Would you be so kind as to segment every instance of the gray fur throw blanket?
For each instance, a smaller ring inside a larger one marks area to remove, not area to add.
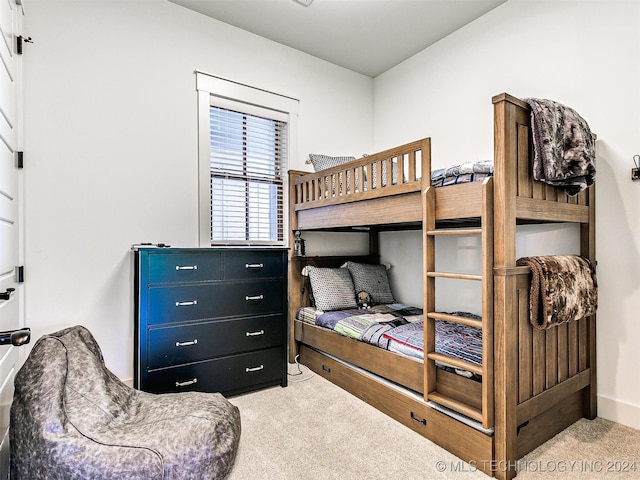
[[[530,322],[535,330],[543,330],[559,324],[580,319],[594,314],[597,308],[597,282],[594,265],[587,259],[577,255],[553,255],[549,256],[523,257],[517,260],[517,265],[531,267],[530,306]]]
[[[551,100],[531,98],[522,99],[531,107],[531,113],[533,132],[534,159],[533,172],[534,179],[562,188],[570,195],[576,195],[593,183],[595,178],[595,144],[593,136],[587,122],[573,109]]]

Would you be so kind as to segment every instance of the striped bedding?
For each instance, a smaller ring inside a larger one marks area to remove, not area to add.
[[[432,186],[437,187],[445,186],[449,185],[479,181],[483,181],[484,179],[493,175],[493,160],[483,160],[485,161],[470,162],[448,167],[443,169],[438,169],[433,171],[431,177],[431,182]]]
[[[398,353],[422,359],[424,355],[423,350],[424,343],[422,310],[401,304],[391,304],[389,305],[377,305],[368,310],[356,309],[325,312],[311,307],[305,307],[298,310],[297,317],[301,321],[333,330],[340,334]],[[440,353],[481,365],[482,361],[482,340],[481,329],[444,321],[436,320],[436,352]],[[463,315],[475,318],[480,317],[466,312],[455,312],[456,315]]]

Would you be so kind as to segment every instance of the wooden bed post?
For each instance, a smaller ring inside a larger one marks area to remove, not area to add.
[[[423,286],[423,309],[424,315],[423,344],[424,352],[430,352],[435,351],[435,321],[427,316],[426,312],[435,312],[435,278],[428,278],[426,273],[435,270],[435,237],[427,235],[427,231],[434,231],[436,227],[435,202],[435,190],[431,183],[431,149],[430,138],[426,138],[423,148],[421,167],[422,215],[422,232],[423,254],[422,276]],[[428,394],[436,390],[436,371],[435,362],[428,359],[426,354],[423,363],[424,400],[428,401]]]
[[[422,140],[421,145],[421,165],[420,163],[421,171],[421,192],[425,192],[426,189],[431,186],[431,173],[432,169],[431,160],[431,141],[430,137],[429,137]]]
[[[379,229],[372,227],[369,231],[369,255],[375,255],[380,256],[379,241]]]
[[[516,476],[517,448],[517,417],[516,413],[518,385],[517,373],[518,357],[517,326],[514,320],[517,316],[516,285],[516,276],[512,273],[516,260],[515,244],[516,224],[516,182],[515,159],[517,155],[516,108],[508,95],[503,94],[493,98],[494,108],[494,220],[495,224],[494,245],[494,317],[495,443],[494,468],[496,477],[500,480],[509,480]],[[497,268],[501,274],[495,274]]]
[[[437,386],[435,361],[428,358],[428,352],[435,352],[435,320],[429,317],[428,312],[435,312],[435,277],[429,277],[427,273],[435,271],[435,236],[428,235],[428,231],[434,231],[436,227],[435,202],[435,188],[429,185],[422,193],[423,223],[422,237],[423,245],[423,300],[424,342],[423,346],[424,352],[424,398],[426,402],[430,393],[435,392]]]
[[[495,411],[494,404],[495,400],[494,385],[494,330],[493,319],[494,283],[492,270],[494,265],[494,215],[493,178],[488,178],[483,181],[483,194],[481,224],[482,264],[482,324],[483,346],[482,356],[483,362],[482,389],[482,401],[483,427],[488,428],[495,425]]]
[[[596,370],[596,315],[594,314],[588,318],[588,342],[587,361],[590,372],[590,386],[584,390],[583,407],[583,415],[587,418],[592,420],[596,418],[597,414],[597,393]],[[596,262],[595,227],[595,207],[596,187],[594,183],[588,188],[587,195],[589,211],[589,224],[581,224],[580,234],[581,248],[581,255],[588,258],[595,266]]]
[[[288,273],[288,302],[289,306],[288,319],[288,351],[289,363],[295,363],[295,358],[298,354],[298,346],[295,340],[294,331],[294,322],[296,310],[301,304],[302,291],[303,287],[301,276],[294,271],[300,267],[299,259],[294,256],[293,248],[295,236],[295,232],[298,228],[297,215],[296,216],[295,206],[297,198],[297,192],[295,184],[295,179],[305,174],[305,172],[289,170],[289,223],[288,242],[289,250]]]

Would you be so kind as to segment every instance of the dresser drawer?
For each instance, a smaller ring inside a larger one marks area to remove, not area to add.
[[[225,280],[230,279],[248,279],[257,278],[280,277],[283,275],[283,261],[282,252],[256,251],[249,251],[245,252],[226,252],[223,257],[224,271],[223,276]]]
[[[148,256],[149,268],[149,283],[161,283],[194,282],[220,279],[221,271],[221,253],[184,253],[168,254],[164,253],[162,254],[151,254]]]
[[[283,383],[283,371],[284,353],[282,347],[226,357],[175,367],[151,371],[147,377],[147,384],[144,390],[154,393],[193,391],[220,392],[224,394],[237,393],[255,386]]]
[[[235,316],[259,315],[273,313],[279,313],[283,311],[283,284],[282,279],[271,279],[257,281],[245,282],[166,286],[149,288],[148,324],[157,324],[174,323],[194,320]]]
[[[222,320],[191,325],[150,329],[148,337],[148,365],[150,369],[199,361],[211,358],[283,345],[283,331],[284,319],[282,314],[229,320]]]

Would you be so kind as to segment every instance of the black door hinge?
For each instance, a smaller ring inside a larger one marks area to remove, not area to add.
[[[31,37],[26,37],[26,38],[20,35],[16,37],[16,52],[18,55],[22,55],[23,51],[23,43],[33,43],[33,41]]]
[[[24,168],[24,152],[22,151],[17,151],[16,150],[15,155],[16,168],[20,169]]]
[[[16,266],[15,269],[15,279],[17,283],[24,283],[24,266]]]

